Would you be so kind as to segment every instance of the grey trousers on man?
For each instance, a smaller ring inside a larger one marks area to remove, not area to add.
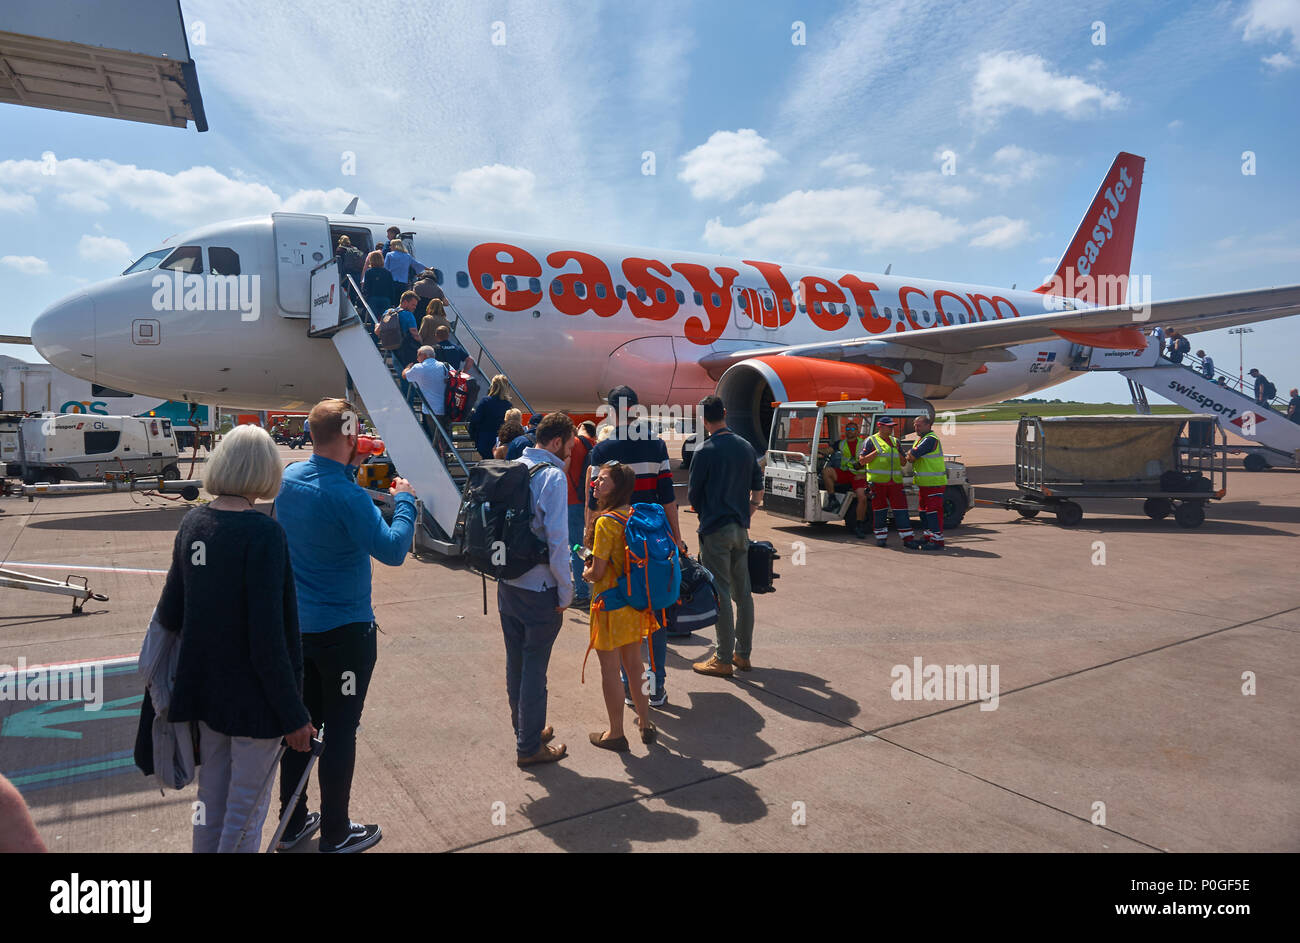
[[[272,788],[259,795],[275,763],[281,738],[261,739],[228,736],[218,733],[200,721],[200,754],[202,761],[198,768],[198,804],[193,813],[193,853],[256,853],[261,850],[262,830],[268,811]],[[238,850],[235,845],[247,822],[248,826]]]
[[[752,650],[754,611],[748,567],[748,530],[733,522],[700,538],[700,561],[713,577],[718,596],[717,641],[716,658],[729,664],[735,654],[748,658]],[[736,612],[733,620],[732,604],[734,600]]]

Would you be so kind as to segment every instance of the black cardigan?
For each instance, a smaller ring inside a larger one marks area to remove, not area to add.
[[[217,732],[230,736],[272,739],[300,729],[311,719],[302,701],[303,663],[295,591],[286,538],[281,524],[259,511],[220,511],[203,506],[189,511],[181,522],[174,545],[172,562],[158,606],[160,623],[167,629],[181,632],[181,646],[169,717],[172,722],[201,720]]]

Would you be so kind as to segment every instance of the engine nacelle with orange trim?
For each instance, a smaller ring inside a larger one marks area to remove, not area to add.
[[[879,400],[894,408],[912,407],[928,409],[928,403],[903,392],[889,370],[869,365],[799,356],[774,355],[743,360],[729,367],[719,379],[716,391],[725,404],[728,427],[748,439],[761,454],[766,451],[771,426],[773,403],[795,401],[837,401],[843,398]]]

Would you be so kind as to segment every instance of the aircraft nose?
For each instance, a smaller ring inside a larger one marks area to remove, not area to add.
[[[79,293],[63,299],[50,306],[35,319],[31,331],[33,345],[45,360],[68,374],[94,380],[95,362],[95,324],[94,303],[88,294]]]

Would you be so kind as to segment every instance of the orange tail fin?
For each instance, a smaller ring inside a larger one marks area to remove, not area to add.
[[[1111,166],[1072,240],[1060,261],[1052,278],[1034,291],[1042,293],[1060,294],[1073,292],[1076,276],[1099,278],[1129,275],[1139,199],[1145,158],[1121,151]]]

